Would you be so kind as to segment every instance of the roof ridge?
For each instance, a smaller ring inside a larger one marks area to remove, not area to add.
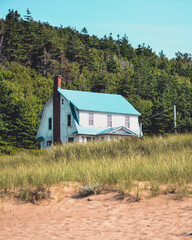
[[[78,90],[68,89],[66,89],[60,88],[58,87],[59,90],[70,91],[80,92],[84,93],[88,93],[101,94],[112,95],[124,97],[120,94],[110,93],[97,92],[85,91]]]

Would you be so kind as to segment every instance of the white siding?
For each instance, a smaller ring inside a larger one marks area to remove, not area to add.
[[[36,138],[41,137],[41,136],[44,137],[44,140],[40,142],[40,148],[48,148],[51,146],[47,146],[47,141],[52,141],[53,144],[53,97],[51,97],[47,103],[44,108],[39,127]],[[69,104],[69,103],[65,98],[61,96],[60,98],[61,104],[61,120],[60,118],[61,124],[61,140],[63,143],[67,143],[68,142],[68,138],[75,137],[75,135],[73,134],[76,130],[75,124],[74,121]],[[68,114],[71,114],[71,125],[72,126],[68,127],[67,118]],[[52,128],[50,131],[49,128],[48,121],[49,123],[49,118],[52,118]],[[64,100],[62,105],[62,99]]]
[[[93,126],[89,126],[89,114],[90,112],[83,111],[80,111],[79,114],[79,124],[82,126],[87,127],[104,128],[108,128],[107,125],[107,115],[111,115],[112,117],[112,127],[116,127],[123,126],[125,127],[125,116],[129,116],[130,118],[130,130],[134,131],[138,131],[139,129],[138,116],[126,115],[121,114],[117,114],[111,113],[113,114],[97,112],[91,112],[92,113],[93,113],[94,123],[94,125]]]
[[[44,137],[44,141],[40,142],[40,148],[50,148],[48,147],[47,146],[47,141],[53,141],[53,98],[51,97],[48,101],[44,108],[40,123],[36,138],[43,136]],[[52,118],[52,129],[49,129],[48,121],[49,123],[49,118]]]
[[[70,106],[68,100],[61,95],[60,102],[61,100],[61,140],[63,143],[67,143],[68,142],[68,138],[74,137],[74,133],[76,130],[76,129],[73,116],[72,115]],[[67,120],[68,114],[71,114],[71,126],[68,126],[68,118]],[[63,105],[62,102],[62,98],[63,100]]]

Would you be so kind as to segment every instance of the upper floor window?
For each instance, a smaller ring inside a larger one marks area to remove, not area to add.
[[[107,127],[112,127],[112,116],[111,115],[107,115]]]
[[[62,106],[64,103],[64,99],[62,99]]]
[[[68,126],[71,126],[71,114],[68,114],[67,120],[68,122]]]
[[[93,114],[90,113],[89,116],[89,125],[93,126],[94,124]]]
[[[52,128],[52,118],[49,118],[48,121],[48,129],[51,130]]]
[[[126,128],[130,128],[130,117],[129,116],[125,116],[125,126]]]

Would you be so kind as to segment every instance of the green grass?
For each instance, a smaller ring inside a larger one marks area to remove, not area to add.
[[[11,156],[5,155],[0,155],[0,190],[5,191],[18,189],[48,189],[51,185],[63,182],[79,182],[86,185],[98,184],[105,187],[113,185],[122,192],[129,192],[134,188],[136,182],[149,182],[151,190],[151,196],[155,196],[159,194],[160,190],[159,186],[165,184],[169,187],[177,189],[179,194],[187,195],[190,191],[188,187],[192,182],[192,135],[188,134],[178,135],[171,135],[164,137],[146,137],[142,139],[138,138],[107,142],[92,142],[85,144],[73,144],[54,146],[51,150],[43,151],[25,151]],[[140,188],[136,187],[136,192],[138,199],[140,196]]]

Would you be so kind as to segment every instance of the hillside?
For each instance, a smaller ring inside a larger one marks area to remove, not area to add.
[[[62,84],[64,88],[98,92],[117,93],[122,95],[142,113],[143,130],[145,135],[170,133],[174,131],[173,126],[173,105],[176,104],[177,108],[177,124],[178,132],[192,132],[192,61],[191,54],[177,52],[175,58],[168,60],[162,51],[157,55],[150,46],[143,44],[134,49],[130,43],[126,35],[122,37],[118,36],[114,39],[112,34],[99,38],[96,36],[90,36],[85,28],[80,32],[70,27],[54,27],[46,23],[34,21],[29,9],[23,19],[18,12],[10,9],[6,17],[0,20],[0,134],[0,144],[2,151],[6,151],[7,146],[30,148],[38,147],[35,141],[35,136],[39,122],[38,115],[51,94],[53,82],[53,76],[60,73],[64,78]]]

